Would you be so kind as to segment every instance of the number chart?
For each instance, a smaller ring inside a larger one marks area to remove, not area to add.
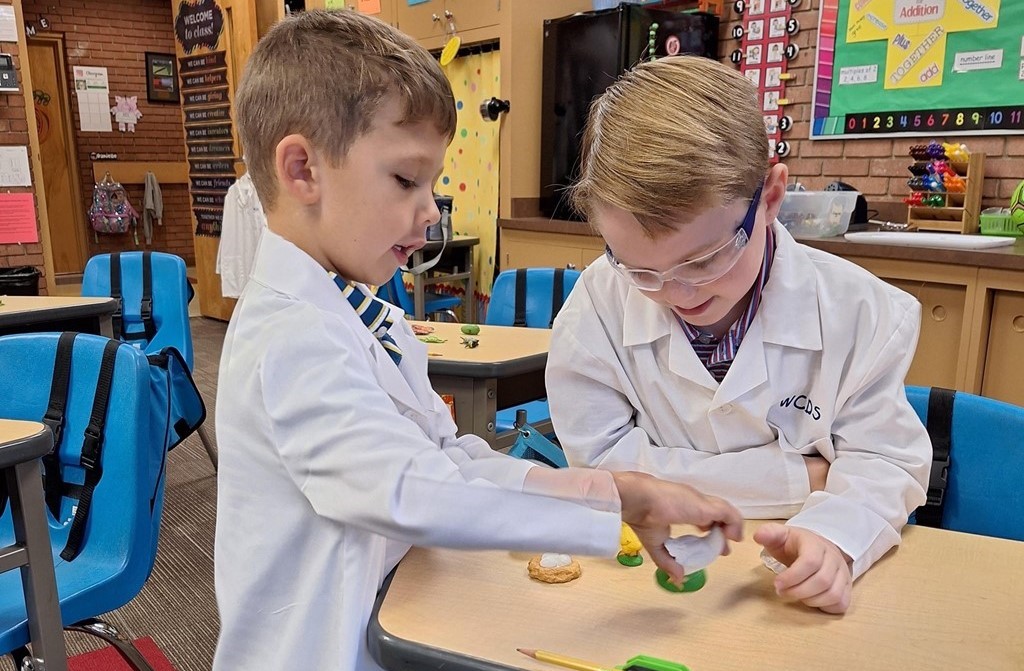
[[[915,136],[1024,133],[1024,3],[1017,0],[821,0],[811,138],[839,139],[885,135]]]

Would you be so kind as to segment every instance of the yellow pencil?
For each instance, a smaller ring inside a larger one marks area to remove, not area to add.
[[[517,648],[518,652],[542,662],[556,665],[577,671],[614,671],[597,664],[576,658],[569,657],[554,653],[540,650]]]

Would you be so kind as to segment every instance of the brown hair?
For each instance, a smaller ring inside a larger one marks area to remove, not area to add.
[[[756,88],[734,69],[711,59],[693,56],[675,56],[641,64],[624,74],[592,104],[584,133],[580,176],[569,192],[574,206],[591,220],[597,206],[616,206],[633,214],[649,237],[676,229],[680,216],[691,216],[738,199],[749,199],[765,178],[768,168],[768,144]]]
[[[395,100],[405,108],[402,123],[432,121],[440,133],[452,138],[456,125],[456,112],[450,85],[436,60],[414,40],[376,19],[351,10],[302,12],[276,24],[259,42],[249,58],[235,98],[235,114],[247,166],[264,208],[271,209],[276,201],[275,151],[278,143],[289,134],[301,134],[337,164],[341,161],[354,141],[370,129],[374,114],[385,100]]]

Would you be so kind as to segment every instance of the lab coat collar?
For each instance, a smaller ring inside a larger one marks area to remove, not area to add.
[[[369,351],[375,362],[375,368],[379,383],[395,402],[414,409],[425,405],[426,390],[414,390],[399,367],[394,362],[348,303],[328,272],[311,257],[294,244],[268,229],[261,238],[252,275],[253,280],[273,290],[311,304],[319,310],[340,316],[351,326],[349,330],[361,347]],[[425,359],[425,347],[414,340],[398,337],[398,341],[403,350],[402,366],[412,366]],[[402,329],[404,311],[391,304],[393,324],[389,331],[393,336]]]
[[[779,345],[813,351],[822,350],[821,321],[816,271],[803,246],[799,245],[777,220],[773,229],[776,241],[776,253],[769,280],[763,292],[761,305],[754,322],[761,328],[761,340]]]

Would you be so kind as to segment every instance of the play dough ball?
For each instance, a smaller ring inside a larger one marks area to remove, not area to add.
[[[470,335],[478,335],[480,331],[480,327],[475,324],[465,324],[460,329],[463,334]]]

